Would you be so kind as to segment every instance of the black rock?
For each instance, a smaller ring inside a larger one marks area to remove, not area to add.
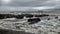
[[[23,19],[25,17],[22,15],[16,15],[15,18],[19,19]]]
[[[4,19],[4,17],[1,13],[0,15],[0,19]]]
[[[12,18],[16,15],[8,14],[0,14],[0,19],[8,18]]]
[[[4,19],[4,17],[2,16],[0,16],[0,19]]]
[[[9,31],[1,29],[0,30],[0,34],[5,34],[9,33]]]
[[[0,19],[4,19],[5,15],[4,17],[4,14],[0,14]]]
[[[5,16],[7,17],[5,18],[12,18],[16,16],[14,15],[9,14]]]
[[[27,18],[32,18],[34,16],[31,14],[21,14],[23,15]]]
[[[35,34],[33,33],[22,31],[17,31],[13,30],[15,31],[11,30],[0,29],[0,34]]]
[[[50,20],[50,18],[46,19],[49,20]]]
[[[35,17],[43,17],[40,15],[35,15]]]
[[[50,15],[44,14],[40,15],[35,15],[35,17],[43,17],[48,16]]]
[[[60,19],[58,19],[59,20],[60,22]]]
[[[58,19],[58,16],[56,16],[55,19]]]
[[[28,19],[28,22],[31,22],[28,24],[33,24],[38,22],[41,21],[40,18],[31,18],[33,19]]]
[[[60,34],[60,32],[57,33]]]

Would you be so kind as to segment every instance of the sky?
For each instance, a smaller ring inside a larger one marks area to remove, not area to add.
[[[30,7],[28,8],[34,7],[34,8],[35,10],[36,8],[35,9],[36,6],[38,10],[39,9],[40,10],[47,8],[45,9],[50,8],[50,9],[53,8],[60,8],[60,0],[0,0],[0,10],[3,6],[3,8],[8,8],[6,7],[11,8],[9,7],[14,8],[19,7],[17,8],[22,7]],[[13,8],[13,10],[14,10],[14,9]]]

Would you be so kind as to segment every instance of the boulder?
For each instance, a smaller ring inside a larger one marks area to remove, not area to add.
[[[14,15],[9,14],[5,16],[7,17],[5,18],[12,18],[16,16]]]
[[[4,17],[0,16],[0,19],[4,19]]]
[[[40,15],[35,15],[35,17],[43,17],[48,16],[50,15],[44,14]]]
[[[0,19],[9,18],[13,18],[15,16],[11,14],[0,14]]]
[[[46,19],[49,20],[50,20],[50,18]]]
[[[55,19],[58,19],[58,16],[56,16]]]
[[[15,18],[19,19],[23,19],[25,17],[22,15],[16,15]]]
[[[32,18],[34,16],[31,14],[22,14],[27,18]]]
[[[21,31],[11,30],[13,29],[10,30],[6,29],[8,30],[3,29],[0,29],[0,34],[35,34],[33,33],[23,31],[19,30]]]
[[[40,18],[31,18],[33,19],[28,19],[28,22],[31,22],[28,24],[33,24],[38,22],[41,21]]]
[[[4,19],[4,15],[2,14],[0,14],[0,19]]]
[[[40,15],[35,15],[35,17],[43,17]]]

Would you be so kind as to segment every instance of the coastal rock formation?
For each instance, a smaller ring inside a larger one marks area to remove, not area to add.
[[[58,19],[58,16],[56,16],[55,19]]]
[[[33,24],[38,22],[42,20],[39,18],[31,18],[33,19],[28,19],[28,22],[31,22],[28,24]]]
[[[0,19],[11,18],[12,18],[16,15],[8,14],[0,14]]]
[[[35,15],[35,17],[43,17],[48,16],[50,15],[44,14],[40,15]]]
[[[15,18],[19,19],[23,19],[25,17],[22,15],[15,15]]]
[[[27,18],[31,18],[35,15],[29,14],[21,14],[23,15]]]
[[[22,15],[19,15],[7,14],[0,14],[0,19],[9,18],[14,18],[21,19],[25,16]]]

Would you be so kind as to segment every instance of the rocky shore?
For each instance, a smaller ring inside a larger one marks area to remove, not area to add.
[[[5,31],[8,30],[8,32],[6,32],[11,34],[16,34],[14,32],[18,33],[19,34],[22,33],[23,34],[21,31],[26,32],[26,34],[28,33],[28,34],[31,33],[31,34],[60,34],[60,16],[57,16],[57,15],[49,15],[49,14],[39,14],[39,15],[33,15],[33,14],[21,14],[21,15],[12,15],[12,14],[0,14],[0,28],[1,30],[0,30],[2,34],[5,34],[3,32],[5,32],[6,33]],[[4,31],[4,30],[6,30]],[[3,29],[3,30],[2,30]],[[12,30],[12,31],[11,31]],[[25,34],[25,33],[24,34]]]

